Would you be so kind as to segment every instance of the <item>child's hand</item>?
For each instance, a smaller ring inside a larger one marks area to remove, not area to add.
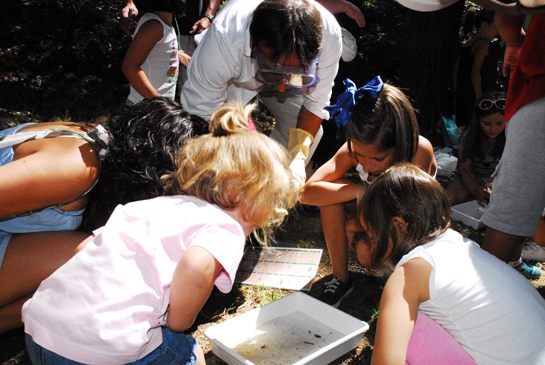
[[[473,194],[479,205],[484,207],[485,205],[489,203],[490,198],[491,190],[490,191],[491,184],[487,184],[485,185],[479,185],[477,189],[476,188]]]
[[[191,58],[191,57],[182,50],[179,50],[178,53],[178,58],[180,63],[187,67],[189,62]]]
[[[356,248],[357,242],[353,242],[356,235],[356,233],[363,232],[365,231],[356,217],[352,217],[354,218],[348,218],[345,223],[345,230],[347,238],[348,246],[351,250],[356,251]]]
[[[360,239],[357,242],[355,248],[357,252],[358,260],[362,266],[367,267],[371,267],[371,242],[369,237],[365,234],[366,235],[360,235]]]

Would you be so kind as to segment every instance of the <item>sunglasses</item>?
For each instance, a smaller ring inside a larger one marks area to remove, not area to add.
[[[494,106],[498,109],[502,110],[505,109],[506,99],[502,98],[497,100],[484,99],[480,102],[478,106],[481,110],[485,111],[490,109]]]
[[[258,47],[254,47],[252,51],[252,55],[251,57],[255,59],[256,70],[255,79],[259,82],[266,85],[278,85],[284,83],[291,87],[296,89],[307,88],[314,86],[318,83],[319,79],[317,76],[316,72],[318,61],[318,57],[315,57],[310,63],[308,70],[305,70],[301,65],[291,66],[278,63],[273,61],[262,52]]]

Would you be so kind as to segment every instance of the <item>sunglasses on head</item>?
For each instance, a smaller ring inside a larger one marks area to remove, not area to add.
[[[316,85],[319,80],[316,73],[318,59],[317,55],[311,62],[307,71],[301,65],[291,66],[278,63],[273,61],[262,52],[258,47],[254,47],[252,51],[252,56],[255,60],[256,70],[255,79],[259,82],[266,85],[278,85],[284,83],[295,89],[308,88]]]
[[[505,109],[506,100],[505,98],[501,98],[496,100],[484,99],[480,102],[478,106],[481,110],[485,111],[490,109],[494,106],[498,109],[502,110]]]

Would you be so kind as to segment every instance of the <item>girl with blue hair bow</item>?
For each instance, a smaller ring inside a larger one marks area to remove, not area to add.
[[[345,125],[347,142],[340,148],[334,157],[321,167],[306,183],[301,200],[303,204],[320,206],[323,230],[333,268],[333,279],[327,283],[319,299],[335,307],[339,306],[343,298],[352,292],[353,286],[348,270],[348,247],[352,245],[355,233],[364,231],[356,217],[356,201],[358,197],[375,178],[391,166],[399,162],[411,162],[434,177],[437,167],[431,143],[420,135],[416,117],[411,103],[402,91],[392,85],[384,84],[378,75],[371,82],[359,89],[349,78],[344,81],[346,91],[339,96],[336,104],[326,108],[339,127]],[[358,171],[363,185],[347,181],[342,177],[353,167]]]

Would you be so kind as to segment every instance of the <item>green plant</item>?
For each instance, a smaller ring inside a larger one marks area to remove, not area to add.
[[[372,321],[378,318],[379,312],[379,307],[375,307],[377,308],[373,308],[373,314],[371,318],[371,322]]]
[[[281,288],[276,289],[274,288],[269,288],[267,287],[262,284],[259,285],[255,286],[254,287],[254,291],[258,293],[259,294],[260,304],[263,305],[270,303],[279,299],[283,297],[283,292]]]

